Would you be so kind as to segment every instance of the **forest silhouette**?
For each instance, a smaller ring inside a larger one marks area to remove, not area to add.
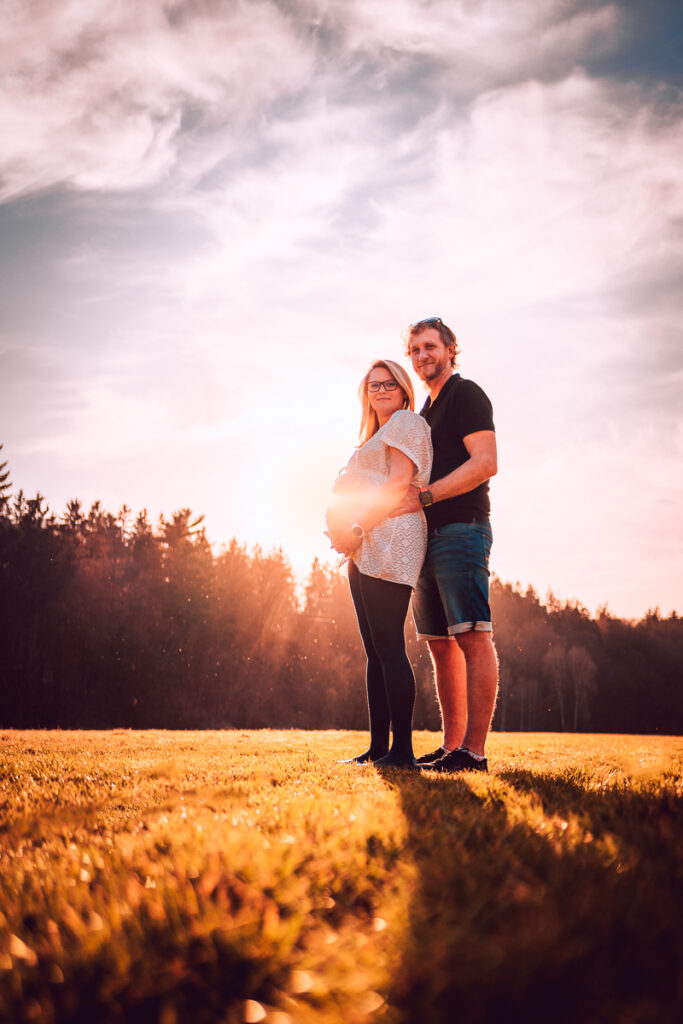
[[[283,550],[248,549],[234,539],[216,555],[206,537],[202,518],[185,508],[153,525],[144,511],[134,518],[126,506],[113,515],[96,502],[87,511],[73,499],[60,517],[51,512],[43,496],[11,495],[7,463],[0,463],[0,618],[3,628],[0,668],[0,726],[62,728],[366,728],[364,657],[344,573],[315,560],[301,593]],[[639,621],[620,620],[603,607],[594,618],[577,602],[563,602],[493,577],[491,592],[496,644],[500,662],[500,693],[494,719],[494,729],[679,734],[683,726],[683,691],[679,683],[683,656],[683,620],[675,613],[663,618],[656,608]],[[418,679],[415,728],[439,729],[440,723],[429,658],[408,619],[408,651]]]

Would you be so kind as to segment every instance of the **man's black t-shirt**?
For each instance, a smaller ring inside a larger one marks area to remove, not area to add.
[[[469,454],[463,442],[463,438],[478,431],[495,431],[491,402],[481,388],[472,381],[463,378],[455,373],[443,386],[434,404],[429,397],[421,412],[431,428],[434,457],[430,481],[436,481],[447,475],[468,460]],[[454,522],[469,522],[473,520],[488,520],[490,512],[489,485],[487,480],[470,492],[440,501],[425,510],[429,530]]]

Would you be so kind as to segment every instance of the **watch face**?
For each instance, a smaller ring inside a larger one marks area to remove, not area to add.
[[[427,507],[431,506],[434,502],[433,496],[430,490],[426,489],[426,490],[419,492],[419,499],[423,507]]]

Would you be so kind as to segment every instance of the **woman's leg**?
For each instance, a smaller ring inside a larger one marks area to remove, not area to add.
[[[380,661],[391,720],[392,734],[392,746],[387,758],[383,759],[386,765],[409,765],[414,763],[412,744],[412,721],[416,691],[414,675],[406,652],[404,629],[411,593],[409,586],[359,574],[359,584],[373,648]]]
[[[349,559],[348,568],[349,582],[361,636],[367,657],[366,682],[370,729],[370,745],[367,751],[350,760],[358,762],[374,761],[387,753],[389,746],[390,713],[381,661],[374,647],[361,588],[361,575],[354,562]]]

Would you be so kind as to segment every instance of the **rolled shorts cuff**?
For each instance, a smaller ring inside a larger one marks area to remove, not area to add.
[[[444,639],[454,639],[457,635],[472,631],[477,632],[492,632],[492,622],[488,621],[473,622],[460,623],[450,627],[447,634],[437,634],[417,633],[417,640],[426,641]]]
[[[450,636],[471,631],[482,632],[492,632],[492,621],[477,621],[475,622],[471,622],[459,623],[448,627],[448,632]]]

